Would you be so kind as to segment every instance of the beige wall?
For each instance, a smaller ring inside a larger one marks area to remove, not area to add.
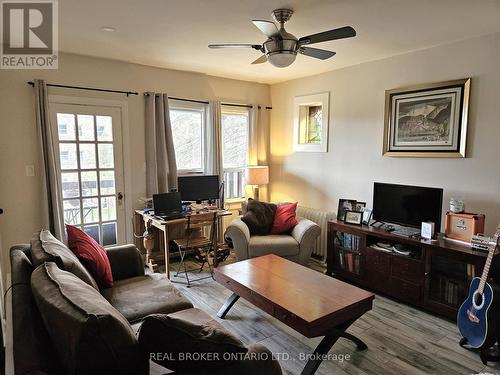
[[[443,210],[445,210],[450,197],[464,197],[468,211],[486,213],[486,229],[490,234],[500,221],[500,33],[488,36],[406,54],[270,86],[273,109],[271,119],[271,200],[297,200],[303,205],[337,211],[338,198],[350,198],[366,201],[371,206],[373,181],[440,187],[445,191]],[[468,159],[392,158],[382,156],[384,105],[384,90],[421,83],[458,79],[472,76],[468,141]],[[294,96],[316,93],[330,90],[330,128],[328,153],[292,153],[293,108],[292,104]]]
[[[64,54],[60,56],[59,69],[55,71],[32,70],[0,71],[0,206],[6,211],[0,218],[0,232],[3,238],[3,250],[1,255],[5,265],[7,251],[12,244],[29,241],[33,232],[40,228],[40,202],[43,198],[40,191],[40,169],[38,151],[38,143],[34,119],[33,90],[26,82],[38,78],[54,83],[128,90],[141,92],[146,91],[167,92],[171,96],[196,99],[216,99],[240,103],[270,104],[269,85],[213,77],[202,74],[155,68],[115,61],[81,56]],[[137,199],[145,194],[145,179],[144,164],[145,160],[143,96],[127,96],[114,94],[98,94],[86,91],[51,89],[48,92],[54,94],[104,98],[115,100],[124,100],[128,102],[131,167],[125,173],[130,174],[133,184],[131,194],[134,205],[138,206]],[[25,165],[35,164],[36,177],[26,177]],[[131,210],[127,220],[131,220]]]

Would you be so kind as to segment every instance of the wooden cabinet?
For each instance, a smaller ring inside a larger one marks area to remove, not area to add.
[[[486,253],[474,250],[466,245],[440,237],[435,241],[412,239],[398,236],[377,228],[366,226],[356,226],[334,220],[328,223],[328,233],[327,274],[343,280],[416,306],[450,319],[456,319],[457,308],[465,298],[470,280],[476,276],[481,276],[482,268],[486,259]],[[379,242],[388,242],[394,244],[403,244],[412,251],[410,256],[378,250],[372,246]]]

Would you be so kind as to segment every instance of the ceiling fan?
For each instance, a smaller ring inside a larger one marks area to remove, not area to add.
[[[284,25],[291,17],[294,12],[290,9],[275,9],[272,14],[275,21],[280,23],[279,30],[274,22],[265,20],[252,20],[253,24],[269,38],[262,45],[258,44],[211,44],[207,46],[210,48],[251,48],[261,51],[264,55],[255,60],[252,64],[259,64],[268,61],[273,65],[281,68],[289,66],[295,61],[297,53],[324,60],[334,56],[336,52],[321,49],[306,47],[308,45],[333,40],[354,37],[357,33],[352,27],[347,26],[303,37],[299,39],[285,30]]]

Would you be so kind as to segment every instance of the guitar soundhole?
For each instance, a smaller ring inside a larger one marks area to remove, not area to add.
[[[480,306],[482,304],[483,300],[483,295],[479,293],[478,292],[475,296],[474,301],[476,306]]]

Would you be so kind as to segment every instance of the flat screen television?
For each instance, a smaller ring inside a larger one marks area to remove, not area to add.
[[[372,217],[376,221],[412,227],[420,228],[423,221],[427,221],[434,222],[436,232],[440,230],[441,225],[443,190],[444,189],[425,187],[391,184],[374,182],[373,205],[373,210]]]
[[[218,175],[204,175],[202,176],[184,176],[178,177],[178,191],[180,192],[182,201],[195,201],[199,202],[202,201],[219,199],[219,190],[220,188]]]

